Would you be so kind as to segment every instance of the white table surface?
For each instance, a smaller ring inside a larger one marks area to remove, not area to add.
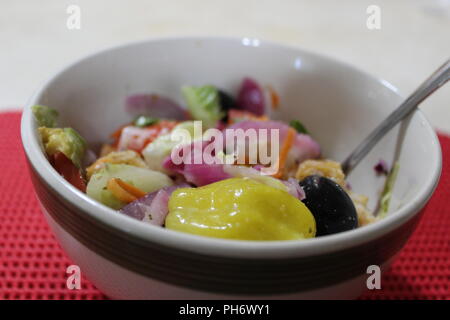
[[[298,46],[346,61],[392,83],[404,95],[409,93],[436,68],[450,57],[450,0],[328,0],[303,1],[295,0],[185,0],[181,1],[159,0],[69,0],[0,0],[0,110],[20,108],[37,87],[52,74],[73,60],[97,50],[122,43],[155,37],[189,35],[206,35],[245,36],[275,41]],[[450,132],[450,83],[420,106],[435,127]],[[367,15],[366,10],[369,5],[378,5],[381,10],[381,30],[369,30],[366,26]],[[71,3],[81,8],[81,30],[68,30],[66,23],[68,16],[66,9]]]

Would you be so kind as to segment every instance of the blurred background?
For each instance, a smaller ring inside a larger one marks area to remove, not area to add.
[[[216,35],[259,38],[297,46],[345,61],[388,81],[398,88],[401,94],[406,95],[416,88],[429,74],[450,57],[450,0],[327,0],[304,1],[296,0],[186,0],[182,1],[162,0],[39,0],[0,0],[0,111],[21,108],[40,84],[68,63],[94,51],[127,42],[170,36],[197,35]],[[440,90],[428,100],[421,107],[436,128],[450,133],[450,85]],[[371,4],[380,8],[380,29],[369,29],[366,22],[370,15],[366,10]],[[80,8],[80,29],[69,29],[66,22],[70,15],[67,10],[72,4]]]

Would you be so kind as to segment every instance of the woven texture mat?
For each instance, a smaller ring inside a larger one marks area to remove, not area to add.
[[[66,269],[71,263],[60,248],[49,229],[39,208],[28,174],[21,145],[19,128],[20,112],[0,113],[0,300],[5,299],[105,299],[107,298],[86,279],[82,279],[82,287],[79,291],[66,289]],[[450,137],[439,135],[443,150],[443,174],[438,188],[430,202],[418,228],[388,272],[384,273],[381,281],[382,289],[366,292],[360,299],[450,299],[450,144]]]

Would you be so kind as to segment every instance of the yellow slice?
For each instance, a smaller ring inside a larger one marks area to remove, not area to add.
[[[287,240],[311,238],[315,236],[316,228],[314,217],[309,210],[302,202],[285,191],[277,189],[248,178],[231,178],[198,188],[182,188],[173,192],[169,200],[169,213],[165,222],[166,228],[204,236],[240,240]]]

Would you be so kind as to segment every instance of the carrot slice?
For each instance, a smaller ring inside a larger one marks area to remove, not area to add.
[[[269,84],[268,89],[270,95],[271,101],[271,106],[273,110],[277,110],[279,106],[280,102],[280,98],[276,91],[274,90],[272,86],[271,87]]]
[[[123,202],[128,203],[132,202],[146,195],[146,193],[139,189],[129,184],[118,178],[113,178],[108,181],[107,185],[107,189],[118,199]]]
[[[123,189],[137,198],[140,198],[146,195],[147,194],[138,188],[130,184],[125,182],[122,180],[118,178],[116,178],[117,184]]]
[[[283,176],[285,164],[287,157],[288,153],[292,146],[295,138],[296,132],[292,127],[288,131],[287,135],[283,142],[282,148],[281,148],[279,156],[277,160],[277,165],[278,169],[276,173],[272,176],[276,178],[280,178]]]
[[[258,116],[250,112],[244,110],[230,109],[228,112],[228,124],[230,125],[240,121],[246,120],[265,121],[269,120],[269,119],[266,115]]]

